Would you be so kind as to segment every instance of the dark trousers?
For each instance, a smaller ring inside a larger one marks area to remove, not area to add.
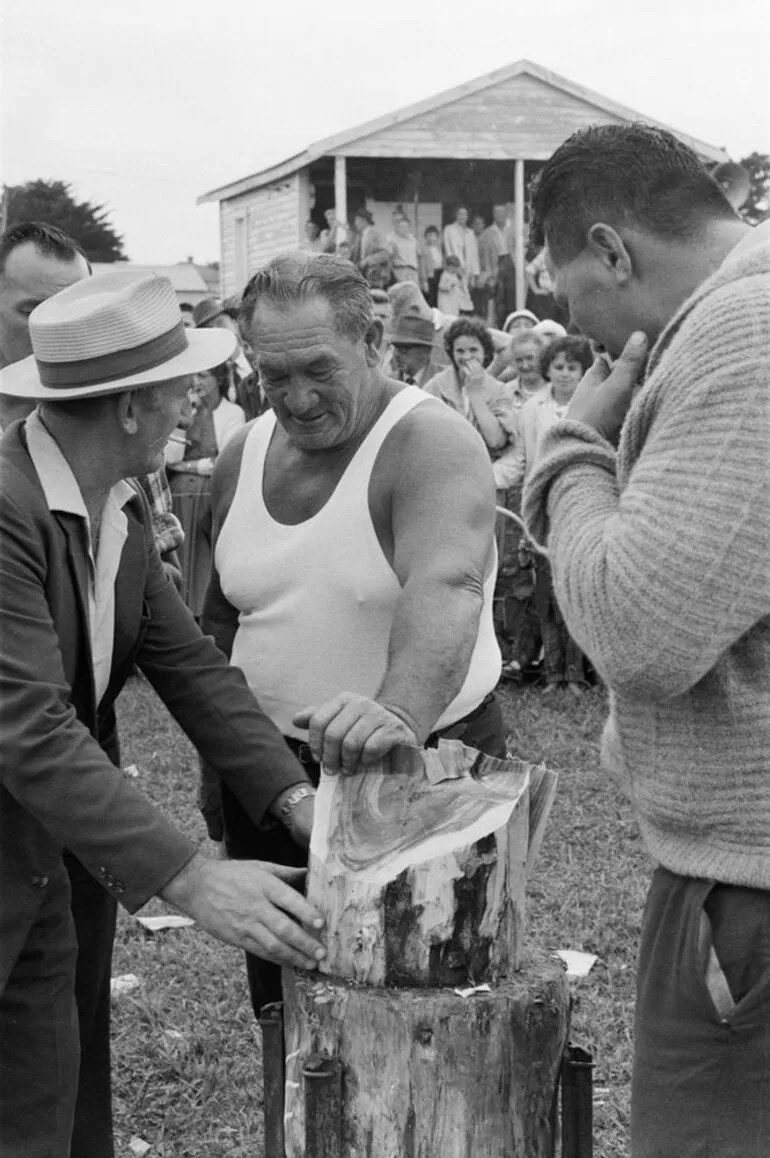
[[[770,1153],[770,892],[723,885],[707,880],[684,878],[659,868],[654,873],[645,908],[638,965],[634,1068],[632,1088],[632,1158],[766,1158]]]
[[[271,816],[267,816],[259,828],[253,824],[234,795],[222,784],[222,806],[226,851],[233,859],[258,859],[288,865],[304,867],[308,862],[304,851],[295,844],[285,826]],[[463,720],[439,733],[432,734],[425,746],[436,746],[441,737],[461,739],[465,745],[501,759],[506,757],[505,731],[499,702],[494,694],[490,694],[476,710]],[[281,1000],[281,968],[247,953],[246,960],[249,988],[253,1009],[257,1017],[263,1005]],[[287,742],[302,762],[312,782],[317,785],[320,775],[319,765],[313,761],[307,745],[288,737]]]
[[[12,948],[14,963],[0,998],[0,1153],[3,1158],[69,1158],[76,1095],[79,1052],[77,1022],[73,992],[77,950],[71,913],[69,881],[65,869],[61,866],[48,878],[40,878],[41,900],[27,928],[18,928],[18,949]],[[3,945],[3,953],[11,951],[10,945]]]
[[[548,560],[538,555],[535,562],[535,584],[533,598],[533,605],[537,616],[543,648],[543,665],[546,683],[584,683],[586,674],[583,653],[570,635],[554,594],[551,570]]]
[[[116,901],[74,857],[65,853],[65,861],[70,877],[72,893],[71,905],[78,947],[75,989],[80,1041],[80,1067],[71,1158],[113,1158],[110,1034],[110,991],[111,967],[117,908]]]

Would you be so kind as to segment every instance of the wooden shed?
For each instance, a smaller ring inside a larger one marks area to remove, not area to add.
[[[221,288],[224,296],[241,291],[250,274],[280,252],[299,247],[304,239],[308,219],[323,227],[323,212],[334,205],[338,219],[347,223],[349,211],[365,204],[379,224],[388,224],[393,204],[402,204],[420,235],[428,224],[443,225],[452,219],[453,206],[461,202],[490,221],[493,204],[512,203],[516,238],[517,302],[524,304],[524,227],[526,188],[531,177],[567,136],[577,129],[596,123],[656,122],[530,62],[521,61],[387,115],[315,143],[286,161],[203,194],[197,203],[220,202]],[[726,160],[726,151],[673,130],[709,164]]]

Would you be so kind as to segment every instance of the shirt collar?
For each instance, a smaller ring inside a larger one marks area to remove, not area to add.
[[[45,427],[37,410],[26,419],[25,428],[29,453],[41,484],[49,510],[69,513],[84,518],[88,523],[88,513],[79,486],[70,466],[56,441]],[[119,510],[138,495],[129,482],[121,479],[110,491],[109,500]]]

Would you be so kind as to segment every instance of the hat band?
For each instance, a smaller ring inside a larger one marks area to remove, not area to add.
[[[35,357],[41,384],[49,388],[96,385],[113,381],[156,368],[185,351],[189,345],[184,325],[181,320],[170,331],[131,349],[114,351],[106,354],[67,363],[42,361]]]

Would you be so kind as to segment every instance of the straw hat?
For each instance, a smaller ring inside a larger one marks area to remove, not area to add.
[[[114,393],[209,370],[227,360],[235,350],[236,338],[229,329],[196,330],[185,327],[173,287],[168,278],[118,271],[78,281],[39,305],[30,316],[30,333],[33,355],[4,369],[0,377],[0,393],[41,400],[59,401]]]

